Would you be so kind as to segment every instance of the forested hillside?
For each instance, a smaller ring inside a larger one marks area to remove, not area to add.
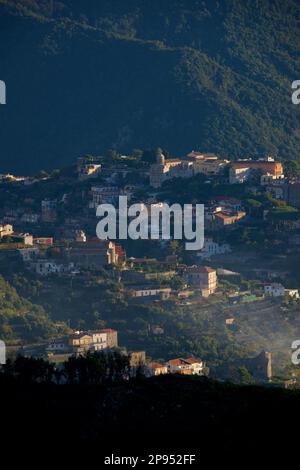
[[[223,1],[153,0],[108,0],[70,1],[0,0],[0,78],[7,84],[7,104],[0,109],[0,147],[1,171],[35,172],[42,164],[46,169],[69,163],[80,153],[99,154],[112,147],[128,153],[134,147],[151,148],[161,146],[178,155],[193,148],[216,152],[225,157],[234,158],[272,153],[284,158],[300,158],[300,107],[291,103],[291,82],[300,78],[300,6],[298,0],[227,0]]]
[[[49,318],[43,307],[36,305],[25,299],[19,296],[15,289],[0,276],[0,335],[9,345],[10,340],[18,340],[21,338],[29,342],[44,339],[50,335],[61,334],[68,330],[61,324],[52,322]]]

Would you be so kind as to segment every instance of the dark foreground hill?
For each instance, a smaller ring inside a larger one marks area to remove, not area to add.
[[[225,0],[221,2],[214,0],[143,0],[61,0],[0,0],[0,78],[7,84],[7,104],[0,107],[0,171],[33,172],[39,170],[42,164],[46,169],[69,163],[77,155],[83,153],[99,154],[112,146],[126,153],[134,147],[151,148],[161,146],[178,155],[195,147],[205,151],[214,151],[227,158],[272,153],[287,158],[300,158],[299,124],[300,107],[291,103],[291,82],[300,78],[300,6],[298,0]]]
[[[1,415],[1,428],[5,430],[7,436],[22,440],[29,436],[32,442],[41,437],[46,442],[59,443],[68,440],[82,439],[86,441],[106,439],[114,445],[118,442],[118,436],[112,437],[110,433],[126,436],[136,433],[152,433],[158,446],[167,441],[164,436],[172,434],[171,440],[175,439],[175,433],[181,437],[176,439],[182,442],[189,436],[195,436],[190,442],[198,443],[199,451],[208,443],[237,450],[237,443],[242,443],[244,449],[249,448],[256,443],[266,443],[268,439],[277,439],[292,436],[292,425],[299,423],[300,413],[300,393],[281,389],[249,386],[239,386],[195,377],[173,376],[162,376],[150,379],[139,379],[114,385],[93,386],[38,384],[27,385],[18,383],[1,381],[1,398],[3,405]],[[142,439],[145,445],[151,437]]]

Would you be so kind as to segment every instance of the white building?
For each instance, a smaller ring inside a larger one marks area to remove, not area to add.
[[[205,240],[203,248],[197,254],[198,257],[202,259],[210,258],[212,256],[225,254],[231,252],[231,250],[230,245],[226,243],[222,243],[220,244],[216,242],[211,238],[205,238]]]
[[[96,331],[78,331],[69,337],[69,345],[73,350],[75,352],[79,353],[90,350],[92,351],[96,351],[118,347],[118,334],[116,330],[110,329],[109,328]]]
[[[219,160],[217,156],[212,154],[206,154],[199,152],[192,151],[183,159],[165,159],[165,155],[161,154],[157,156],[156,163],[152,164],[150,168],[150,185],[154,188],[160,188],[164,181],[176,178],[189,178],[199,173],[209,176],[214,175],[218,175],[227,165],[229,161],[223,160]]]
[[[204,373],[204,369],[205,365],[203,361],[201,359],[193,358],[195,357],[191,357],[186,359],[181,358],[173,359],[167,362],[167,366],[170,373],[177,373],[189,375],[203,375]]]
[[[184,275],[189,285],[197,288],[201,290],[202,296],[207,297],[215,292],[217,288],[217,273],[215,269],[205,266],[194,265],[187,267]]]
[[[9,224],[0,224],[0,238],[5,237],[3,236],[8,236],[12,234],[13,234],[13,226]]]
[[[134,289],[130,290],[129,295],[132,297],[136,297],[134,298],[141,297],[157,296],[159,295],[165,298],[169,298],[172,289],[167,287],[165,288],[154,288]]]
[[[107,338],[107,333],[99,331],[97,331],[91,332],[93,331],[89,332],[89,333],[92,338],[92,344],[93,342],[92,349],[95,351],[97,351],[105,349],[108,347]]]

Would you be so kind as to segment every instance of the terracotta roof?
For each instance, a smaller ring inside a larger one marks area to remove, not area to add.
[[[281,162],[262,160],[236,160],[238,161],[233,161],[230,163],[232,167],[236,167],[253,166],[255,165],[260,166],[264,166],[273,167],[277,165],[281,165]]]
[[[230,214],[224,212],[226,211],[220,211],[222,212],[217,212],[214,214],[215,218],[224,219],[222,220],[231,219],[240,219],[246,215],[246,212],[244,211],[237,211],[236,213]]]
[[[196,363],[200,363],[203,361],[200,359],[192,357],[191,357],[189,358],[178,358],[168,361],[169,364],[175,366],[187,365],[191,365]]]
[[[283,167],[281,162],[274,161],[258,160],[237,160],[239,161],[231,162],[231,168],[235,169],[242,168],[249,168],[260,169],[265,172],[269,171],[272,174],[278,175],[283,174]]]
[[[232,215],[226,214],[223,212],[217,212],[216,214],[215,212],[215,217],[217,217],[223,219],[230,219],[238,216],[236,215]]]
[[[115,248],[116,254],[121,255],[125,255],[125,252],[123,248],[119,245],[115,245]]]
[[[175,366],[180,366],[185,364],[184,360],[180,358],[175,358],[177,359],[172,359],[168,361],[169,364]]]
[[[190,363],[188,364],[202,363],[202,360],[198,358],[192,357],[185,359],[185,362]]]

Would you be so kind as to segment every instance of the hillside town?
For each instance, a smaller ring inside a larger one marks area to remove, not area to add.
[[[187,465],[204,470],[204,461],[219,468],[244,462],[253,470],[273,460],[296,465],[300,409],[300,0],[0,0],[0,333],[1,457],[13,463],[41,464],[40,454],[55,460],[54,467],[62,466],[60,455],[72,465],[111,465],[140,470],[144,466]]]
[[[220,159],[214,154],[191,151],[181,158],[167,158],[162,149],[151,152],[139,151],[129,156],[112,151],[104,157],[83,156],[71,167],[31,176],[0,175],[0,260],[1,274],[9,280],[21,272],[29,287],[36,283],[44,289],[69,283],[74,296],[74,285],[82,285],[92,276],[98,276],[97,283],[102,286],[113,285],[118,292],[119,300],[115,300],[115,310],[124,304],[128,310],[141,312],[145,309],[175,309],[179,312],[223,309],[221,317],[222,328],[230,335],[248,308],[268,309],[274,306],[287,309],[296,308],[299,297],[300,279],[290,274],[289,264],[294,252],[300,249],[300,180],[297,174],[284,175],[284,163],[270,156],[257,159],[243,158],[233,161]],[[44,356],[58,363],[73,355],[84,354],[88,351],[119,349],[129,356],[134,368],[141,366],[147,376],[178,372],[182,374],[207,375],[211,365],[206,357],[194,357],[193,348],[187,349],[192,353],[181,357],[172,356],[171,350],[162,352],[151,346],[165,336],[167,327],[152,314],[144,323],[144,340],[134,341],[134,331],[130,332],[130,344],[118,344],[118,334],[122,334],[122,319],[110,320],[107,312],[99,322],[104,328],[94,328],[94,323],[88,321],[80,329],[81,320],[65,319],[67,334],[53,336],[27,344],[27,340],[10,334],[9,343],[12,351],[20,349],[25,353]],[[185,251],[181,240],[129,241],[97,238],[95,230],[97,222],[96,211],[99,204],[116,204],[120,195],[125,195],[131,203],[141,203],[147,208],[167,203],[204,203],[205,239],[202,249],[192,252]],[[14,321],[7,316],[1,319],[2,335],[8,325],[14,330]],[[140,344],[150,344],[151,351],[131,349]],[[266,365],[264,379],[269,381],[272,375]],[[106,289],[107,305],[112,301]]]

